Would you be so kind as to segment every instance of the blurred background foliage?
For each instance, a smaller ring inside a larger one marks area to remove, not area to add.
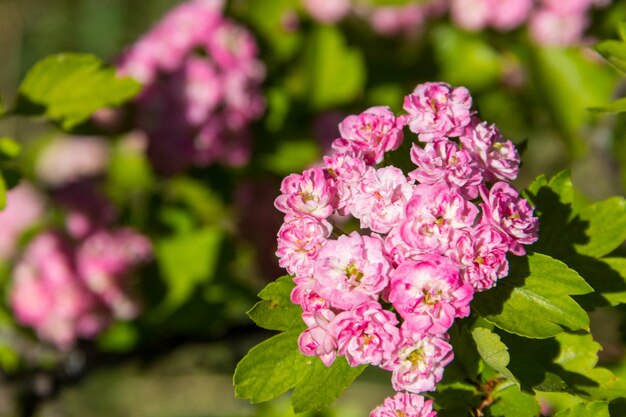
[[[71,350],[60,351],[38,340],[33,331],[19,325],[10,313],[11,261],[4,263],[0,279],[0,416],[138,416],[165,417],[246,416],[273,417],[293,415],[287,402],[277,401],[257,407],[235,399],[230,379],[236,363],[252,345],[266,337],[244,314],[257,301],[256,294],[268,282],[282,274],[273,255],[275,235],[282,218],[272,207],[282,177],[316,163],[338,133],[337,124],[348,114],[359,113],[369,106],[384,105],[400,111],[403,98],[419,82],[439,80],[469,88],[483,119],[497,124],[506,137],[525,147],[524,164],[517,186],[524,188],[537,174],[551,175],[565,168],[571,168],[575,185],[583,198],[594,201],[626,191],[626,118],[588,111],[589,107],[601,106],[623,95],[625,80],[588,46],[600,40],[617,38],[617,23],[626,19],[626,3],[620,2],[595,12],[586,47],[566,48],[540,46],[531,41],[524,31],[471,33],[456,27],[445,17],[427,23],[419,34],[388,36],[377,34],[360,18],[352,15],[336,24],[321,24],[307,16],[299,0],[233,0],[227,4],[227,15],[248,26],[256,36],[266,73],[263,91],[267,105],[265,115],[253,125],[253,151],[250,163],[239,167],[216,165],[192,168],[168,177],[154,171],[140,144],[126,131],[110,134],[88,122],[64,131],[58,123],[9,115],[0,120],[0,137],[15,137],[22,148],[17,163],[24,177],[50,197],[56,188],[42,179],[41,162],[46,149],[72,135],[104,137],[106,164],[95,178],[96,188],[115,208],[118,224],[138,229],[151,240],[155,259],[143,268],[132,286],[142,299],[143,313],[135,320],[117,321],[94,341],[83,340]],[[169,0],[0,0],[0,90],[3,102],[10,109],[27,71],[46,55],[67,51],[91,53],[110,64],[179,1]],[[387,380],[369,369],[333,408],[317,414],[325,416],[362,416],[388,394]],[[604,347],[601,358],[618,373],[626,377],[623,361],[626,320],[620,313],[601,311],[594,314],[592,330]],[[67,213],[62,205],[49,202],[39,221],[20,239],[20,248],[46,227],[62,225]],[[546,399],[558,407],[558,397]]]

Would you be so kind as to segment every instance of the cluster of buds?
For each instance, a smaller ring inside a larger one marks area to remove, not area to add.
[[[527,24],[532,38],[539,44],[562,46],[567,46],[580,43],[590,22],[590,12],[593,7],[606,6],[611,0],[442,0],[414,1],[399,5],[378,6],[367,2],[360,2],[349,0],[303,0],[305,8],[316,20],[328,23],[339,21],[349,14],[360,15],[370,22],[373,29],[382,34],[393,35],[418,32],[427,21],[440,17],[449,11],[451,19],[455,24],[467,30],[476,31],[491,28],[500,31],[509,31]]]
[[[416,398],[418,393],[434,390],[453,354],[447,332],[455,320],[469,315],[473,293],[490,289],[508,274],[507,253],[525,255],[524,245],[537,241],[538,222],[529,203],[508,183],[518,175],[520,159],[514,144],[502,136],[497,127],[480,120],[472,108],[472,99],[467,89],[442,83],[426,83],[417,86],[404,102],[405,114],[397,116],[387,107],[373,107],[358,115],[347,116],[339,125],[340,138],[333,140],[333,154],[324,157],[324,165],[286,176],[281,185],[281,193],[275,201],[275,207],[286,215],[278,234],[278,263],[294,276],[295,287],[291,294],[292,302],[303,307],[302,317],[307,326],[298,341],[300,351],[305,355],[318,356],[328,366],[341,354],[351,366],[370,364],[392,372],[392,387],[401,394],[388,401],[389,407],[401,404],[421,412],[406,412],[408,416],[431,416],[431,403]],[[386,162],[390,151],[398,150],[403,142],[405,127],[418,136],[410,151],[412,170],[406,174],[401,169]],[[347,218],[357,230],[345,234],[335,223]],[[383,417],[386,404],[372,414]]]
[[[266,105],[259,87],[265,75],[264,65],[258,58],[258,49],[253,35],[243,27],[224,17],[220,0],[193,0],[175,8],[147,34],[126,51],[118,64],[118,74],[133,77],[143,84],[144,88],[136,100],[136,127],[148,136],[148,155],[158,171],[169,174],[178,172],[193,165],[204,167],[217,161],[228,165],[241,165],[249,159],[251,134],[248,126],[263,114]]]

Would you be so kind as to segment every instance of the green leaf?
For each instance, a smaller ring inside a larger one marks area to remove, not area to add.
[[[587,58],[580,49],[571,48],[567,49],[561,48],[536,46],[533,51],[533,72],[538,84],[538,91],[543,94],[539,99],[544,101],[551,113],[564,141],[573,155],[580,155],[585,149],[587,142],[582,136],[584,125],[590,122],[593,115],[586,110],[590,107],[598,106],[608,102],[612,96],[617,75],[607,67]]]
[[[617,113],[621,113],[626,112],[626,96],[625,98],[621,98],[613,101],[608,104],[600,106],[590,107],[589,110],[595,112]]]
[[[305,376],[315,360],[319,362],[319,359],[302,355],[297,348],[297,341],[300,331],[294,330],[277,335],[252,348],[244,358],[238,364],[234,374],[235,395],[241,399],[246,399],[253,403],[268,401],[281,395],[297,385]]]
[[[626,239],[626,199],[619,197],[614,197],[607,200],[596,203],[583,209],[580,213],[580,217],[581,221],[588,224],[586,231],[588,241],[584,243],[575,244],[576,251],[580,254],[592,257],[600,257],[609,253],[621,245]]]
[[[531,338],[546,338],[561,333],[565,328],[573,330],[589,328],[589,318],[586,313],[570,296],[589,293],[593,289],[574,271],[561,262],[542,254],[534,253],[524,257],[513,257],[510,261],[509,276],[499,281],[497,287],[476,295],[471,307],[488,321],[509,332]]]
[[[64,129],[69,129],[85,121],[96,111],[102,108],[119,105],[134,97],[140,90],[140,86],[134,79],[117,77],[113,67],[104,67],[103,62],[93,55],[87,54],[63,53],[46,57],[37,63],[27,74],[19,88],[18,102],[15,113],[25,115],[44,115],[61,122]]]
[[[306,49],[303,69],[307,75],[308,80],[306,93],[305,97],[314,109],[320,110],[330,108],[350,102],[362,91],[366,73],[366,67],[361,52],[357,49],[349,47],[341,31],[332,26],[318,26],[313,31]]]
[[[443,73],[442,78],[454,85],[463,85],[473,90],[484,88],[500,79],[502,74],[502,64],[499,54],[479,34],[473,34],[448,26],[441,26],[436,28],[433,33],[435,55]],[[472,67],[472,72],[466,69]]]
[[[302,309],[297,305],[293,304],[290,299],[290,294],[294,286],[292,276],[286,275],[267,285],[258,295],[263,301],[258,302],[247,314],[258,326],[271,330],[280,330],[284,331],[302,329],[304,324],[301,318]]]
[[[193,232],[173,236],[160,241],[156,246],[156,254],[158,265],[169,288],[167,298],[162,306],[167,310],[178,306],[191,296],[197,285],[208,282],[213,279],[219,255],[219,249],[224,231],[216,227],[207,227]]]
[[[480,327],[476,327],[471,332],[479,354],[485,363],[495,370],[499,372],[510,379],[515,379],[512,373],[507,369],[510,359],[508,349],[505,344],[501,342],[500,336],[485,328]]]
[[[491,417],[535,417],[540,415],[540,406],[534,396],[521,392],[518,386],[511,385],[503,389],[498,390],[493,394],[494,402],[489,408]]]
[[[319,359],[315,358],[310,366],[307,375],[296,386],[292,396],[292,402],[295,413],[314,410],[318,410],[330,404],[342,395],[346,388],[365,370],[366,366],[350,367],[345,358],[346,357],[338,357],[330,367],[326,367]]]
[[[588,404],[579,404],[567,410],[564,410],[556,414],[555,417],[610,417],[609,412],[608,406],[609,406],[607,402],[593,402]]]
[[[626,42],[615,40],[605,40],[595,45],[594,49],[599,53],[612,65],[618,70],[625,74],[626,74]]]
[[[318,144],[312,140],[292,140],[279,143],[278,147],[272,154],[267,156],[262,159],[263,166],[268,170],[279,175],[287,175],[291,173],[301,171],[314,163],[320,159],[320,148]]]

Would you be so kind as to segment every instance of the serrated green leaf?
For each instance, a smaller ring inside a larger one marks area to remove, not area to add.
[[[579,254],[594,257],[600,257],[609,253],[615,249],[626,240],[626,199],[619,197],[614,197],[609,199],[596,203],[583,209],[580,213],[580,217],[581,221],[588,224],[586,231],[588,241],[584,243],[580,243],[575,245],[576,250]]]
[[[303,68],[307,75],[308,80],[307,84],[306,98],[314,109],[321,110],[330,108],[350,102],[362,91],[366,73],[366,67],[360,50],[349,47],[341,31],[332,26],[317,26],[310,36],[310,42],[307,46]]]
[[[212,281],[219,256],[219,248],[223,235],[223,231],[216,227],[206,227],[199,230],[174,236],[163,240],[157,243],[155,250],[157,261],[163,277],[169,288],[163,307],[167,312],[180,305],[191,295],[198,285]]]
[[[491,417],[535,417],[540,415],[540,406],[534,396],[521,392],[518,386],[512,385],[497,391],[493,394],[494,402],[489,408]]]
[[[464,372],[466,377],[475,381],[479,372],[480,362],[480,355],[477,349],[471,333],[466,326],[455,322],[448,332],[450,336],[450,342],[454,349],[454,362],[458,363],[461,368]]]
[[[244,358],[238,364],[234,374],[235,393],[238,398],[248,400],[253,403],[268,401],[281,395],[297,385],[305,376],[314,362],[320,359],[302,355],[297,348],[297,341],[300,331],[288,331],[275,336],[252,348]]]
[[[345,358],[346,357],[338,357],[330,367],[326,367],[318,358],[314,359],[306,376],[296,386],[292,396],[292,404],[295,412],[298,413],[306,411],[318,410],[330,404],[342,395],[347,387],[351,385],[356,378],[365,370],[366,366],[350,367]]]
[[[97,110],[106,107],[119,105],[130,99],[140,91],[140,86],[134,79],[117,77],[114,68],[104,66],[103,62],[93,55],[87,54],[63,53],[46,57],[37,63],[27,74],[19,88],[18,103],[14,113],[26,115],[44,115],[61,122],[64,129],[70,129],[84,121]]]
[[[471,331],[472,336],[477,348],[478,352],[485,363],[498,372],[510,379],[515,380],[514,375],[507,369],[510,359],[508,349],[505,344],[501,342],[500,336],[485,328],[477,327]]]
[[[291,276],[287,275],[279,278],[275,281],[267,285],[258,295],[263,301],[258,302],[247,314],[258,326],[271,330],[280,330],[285,331],[289,330],[302,329],[304,326],[301,316],[302,311],[301,307],[292,303],[290,299],[290,294],[294,286],[293,280]]]
[[[610,417],[609,413],[608,402],[593,402],[588,404],[579,404],[570,409],[559,412],[554,417]]]
[[[20,153],[22,148],[20,144],[13,139],[8,137],[0,137],[0,157],[5,158],[12,159],[17,157]]]
[[[534,253],[524,257],[513,257],[510,261],[509,276],[499,281],[497,287],[476,295],[472,304],[473,310],[490,322],[509,332],[531,338],[546,338],[561,333],[565,328],[573,330],[589,328],[589,318],[586,313],[570,296],[589,293],[593,290],[576,272],[563,263],[543,254]]]

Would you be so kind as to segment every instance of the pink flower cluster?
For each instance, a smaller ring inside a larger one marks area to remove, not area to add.
[[[70,349],[78,338],[93,338],[108,326],[113,319],[132,319],[138,314],[139,306],[133,297],[129,295],[130,273],[134,268],[151,256],[151,245],[145,237],[129,229],[119,229],[111,231],[102,230],[76,243],[62,233],[50,231],[41,233],[32,240],[13,269],[13,284],[11,292],[11,304],[16,317],[22,324],[33,327],[41,339],[50,342],[60,349]]]
[[[266,105],[259,87],[265,75],[264,66],[258,58],[257,46],[252,34],[243,27],[224,17],[222,11],[222,2],[218,0],[192,0],[175,8],[148,33],[126,51],[118,65],[118,74],[132,76],[145,86],[136,101],[137,112],[136,126],[148,136],[148,153],[156,169],[164,173],[175,173],[192,165],[204,166],[217,162],[233,165],[241,165],[249,159],[251,137],[249,125],[263,114]]]
[[[530,34],[537,43],[560,46],[569,46],[580,42],[590,22],[589,14],[593,6],[606,6],[611,0],[443,0],[415,1],[400,5],[378,6],[364,2],[359,2],[348,0],[303,0],[304,7],[314,19],[326,23],[335,23],[352,13],[360,16],[369,21],[373,29],[382,34],[387,35],[418,33],[428,20],[440,17],[449,10],[452,21],[458,26],[471,31],[476,31],[491,28],[501,31],[510,31],[528,23]]]
[[[151,243],[146,237],[131,229],[111,227],[114,216],[111,207],[104,198],[96,194],[89,183],[78,183],[56,192],[56,202],[67,209],[66,231],[48,229],[34,237],[18,257],[13,267],[10,301],[17,320],[24,325],[33,327],[41,339],[47,341],[64,350],[72,347],[79,338],[87,339],[92,338],[106,328],[113,319],[134,319],[139,312],[140,307],[131,290],[134,269],[151,258],[152,252]],[[8,209],[0,214],[0,222],[14,219],[16,212],[24,211],[22,218],[30,216],[31,199],[14,199],[13,196],[28,191],[26,183],[10,192]],[[39,219],[43,216],[43,210],[39,209]],[[20,235],[10,235],[15,241]]]
[[[292,302],[301,306],[307,327],[298,340],[302,354],[319,356],[328,367],[339,354],[345,356],[350,365],[373,364],[391,372],[394,390],[416,393],[433,390],[453,356],[447,333],[454,320],[468,315],[473,294],[493,287],[508,271],[507,253],[524,255],[524,245],[537,241],[538,221],[530,204],[507,182],[517,177],[520,159],[513,143],[503,137],[496,127],[480,120],[472,108],[472,99],[467,89],[433,82],[419,85],[404,100],[405,114],[397,116],[387,107],[373,107],[358,115],[347,116],[339,126],[341,137],[333,142],[334,153],[325,157],[323,166],[307,169],[301,174],[291,174],[283,180],[275,205],[286,216],[278,234],[278,263],[294,276],[295,287],[291,295]],[[397,150],[403,142],[405,127],[418,136],[409,153],[415,168],[406,174],[394,165],[379,166],[388,152]],[[394,407],[414,407],[405,415],[432,416],[430,408],[407,393],[389,401],[371,415],[385,415]],[[339,215],[352,217],[357,230],[346,234],[331,222]]]

